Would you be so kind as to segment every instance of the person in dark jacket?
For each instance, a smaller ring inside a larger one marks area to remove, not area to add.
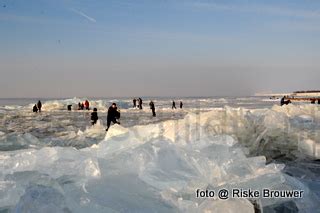
[[[283,96],[280,101],[280,105],[283,106],[285,103],[285,96]]]
[[[154,102],[151,100],[149,104],[150,108],[152,111],[153,117],[156,117],[155,108]]]
[[[172,102],[172,109],[176,109],[176,105],[174,99]]]
[[[98,119],[97,108],[94,108],[92,113],[91,114],[91,124],[94,125],[96,124]]]
[[[139,109],[142,110],[144,108],[142,106],[143,102],[141,98],[138,99],[139,105]]]
[[[70,104],[68,105],[67,106],[67,110],[70,111],[72,110],[72,105]]]
[[[37,113],[38,111],[38,109],[36,103],[33,107],[33,112]]]
[[[133,101],[133,108],[136,108],[137,104],[136,106],[137,99],[134,98]]]
[[[119,119],[120,117],[120,113],[117,109],[116,103],[114,103],[109,107],[108,111],[107,120],[107,128],[106,130],[107,132],[111,124],[111,122],[119,124],[121,123],[116,119]]]
[[[291,100],[285,100],[286,97],[285,96],[281,98],[280,103],[281,106],[290,104],[291,102]]]
[[[180,109],[184,108],[183,107],[183,103],[184,102],[180,101]]]
[[[38,107],[39,112],[41,112],[42,104],[40,100],[39,100],[37,104],[37,109]]]

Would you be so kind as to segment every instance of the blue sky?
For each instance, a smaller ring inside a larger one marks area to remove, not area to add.
[[[101,1],[75,0],[0,0],[0,74],[5,77],[0,78],[0,97],[59,97],[82,96],[95,97],[112,96],[180,96],[251,95],[256,92],[267,91],[280,92],[304,89],[320,89],[318,85],[320,62],[320,2],[315,0],[259,1],[240,0],[226,1],[219,0],[215,1],[203,0],[194,1],[170,0],[138,0],[134,1],[106,0]]]

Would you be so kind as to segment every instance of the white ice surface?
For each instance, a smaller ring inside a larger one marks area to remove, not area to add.
[[[118,125],[113,125],[99,144],[79,150],[71,147],[46,147],[39,149],[25,149],[13,151],[0,152],[0,208],[12,210],[19,212],[89,212],[187,212],[253,212],[253,205],[246,200],[232,199],[225,201],[221,201],[214,199],[200,199],[195,197],[195,189],[248,188],[260,190],[266,188],[282,190],[289,189],[298,189],[306,191],[302,200],[294,200],[298,207],[308,212],[320,207],[306,186],[282,173],[283,165],[271,163],[266,165],[266,158],[262,156],[248,158],[238,144],[237,138],[245,138],[250,134],[254,134],[256,126],[249,125],[257,119],[269,128],[259,133],[258,138],[279,137],[278,130],[287,128],[288,120],[300,119],[299,115],[311,115],[310,109],[303,109],[281,108],[275,107],[271,110],[260,110],[249,112],[240,108],[236,109],[227,108],[210,112],[197,114],[189,113],[184,119],[166,121],[155,124],[125,128]],[[69,137],[98,136],[105,133],[103,125],[99,124],[86,130],[72,133]],[[258,201],[263,207],[285,202],[291,199],[262,199]],[[307,141],[300,146],[308,153],[319,153],[318,145],[313,151],[313,143]],[[26,135],[24,139],[34,143],[40,143],[31,135]],[[302,117],[309,123],[310,118]],[[318,119],[317,112],[313,118]],[[248,122],[248,117],[253,119]]]

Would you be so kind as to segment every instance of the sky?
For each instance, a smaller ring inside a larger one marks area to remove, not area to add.
[[[47,97],[114,97],[159,96],[181,97],[200,96],[245,96],[263,92],[289,92],[297,90],[320,89],[320,0],[262,0],[258,1],[240,0],[92,0],[0,0],[0,98]]]

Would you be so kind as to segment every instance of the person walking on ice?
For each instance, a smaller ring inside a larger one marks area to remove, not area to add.
[[[114,103],[109,107],[108,111],[107,120],[107,127],[106,131],[108,131],[110,127],[112,121],[115,125],[115,123],[119,124],[121,123],[117,120],[120,118],[120,113],[117,109],[117,107],[116,103]]]
[[[172,109],[176,109],[176,105],[174,99],[172,102]]]
[[[135,97],[133,100],[133,108],[136,108],[138,106],[136,104],[137,100]]]
[[[98,119],[97,108],[94,108],[92,113],[91,114],[91,124],[94,125],[96,124]]]
[[[156,117],[155,108],[154,102],[151,100],[149,104],[150,108],[152,111],[153,118],[154,117]]]
[[[40,100],[39,100],[37,104],[38,111],[41,112],[42,104]]]

